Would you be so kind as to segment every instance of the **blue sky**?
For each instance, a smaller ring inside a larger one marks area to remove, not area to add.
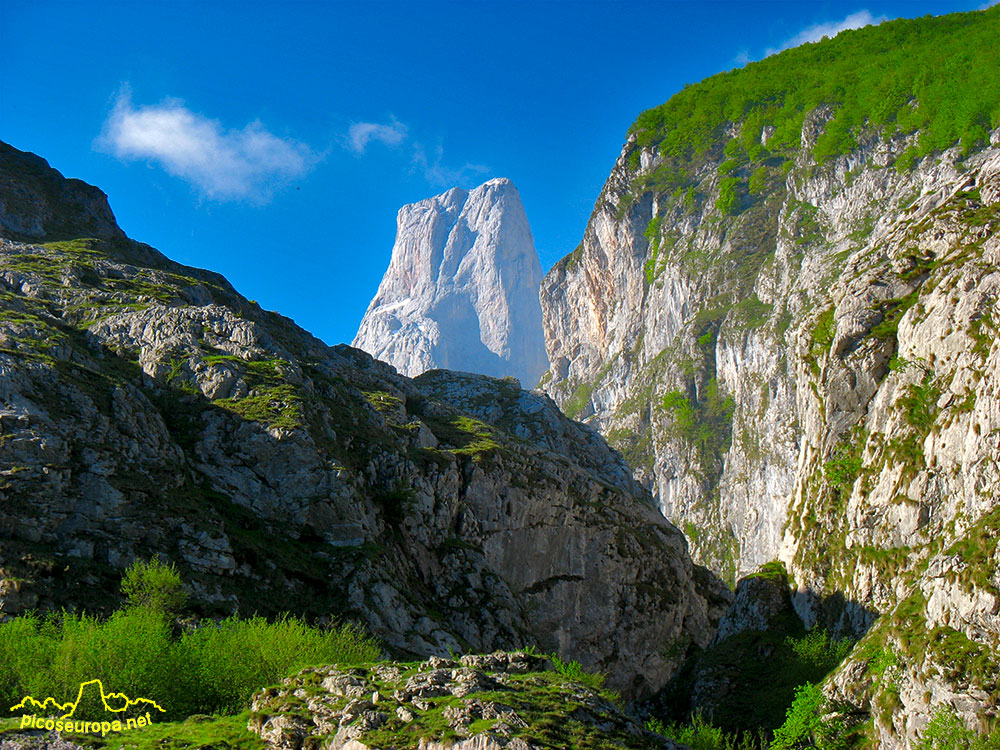
[[[641,110],[662,103],[684,85],[796,43],[882,19],[978,9],[985,0],[814,2],[450,2],[97,2],[0,0],[0,139],[44,157],[65,175],[83,179],[104,189],[124,231],[181,262],[222,272],[248,297],[286,314],[330,344],[351,340],[389,260],[398,208],[456,185],[468,188],[497,175],[511,178],[520,190],[544,270],[578,244],[595,199],[619,152],[628,127]]]

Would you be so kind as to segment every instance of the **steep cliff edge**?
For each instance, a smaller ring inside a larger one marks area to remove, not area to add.
[[[999,65],[1000,8],[982,12],[888,23],[792,50],[687,88],[663,106],[639,116],[596,205],[581,246],[553,268],[543,282],[542,305],[551,368],[542,384],[568,415],[589,421],[620,449],[667,516],[686,531],[695,557],[730,579],[780,556],[797,584],[796,607],[805,622],[866,635],[828,691],[863,712],[884,748],[908,747],[937,705],[951,705],[971,727],[996,715],[1000,618],[995,543],[1000,477],[1000,351],[997,341],[1000,246],[1000,87],[987,72]]]
[[[456,189],[400,209],[397,220],[397,234],[389,266],[361,323],[353,345],[390,364],[405,375],[413,377],[431,369],[442,368],[480,373],[497,377],[516,376],[525,388],[533,388],[547,367],[538,293],[542,275],[528,222],[516,188],[508,179],[498,178],[469,191]]]
[[[202,614],[294,611],[312,616],[343,616],[363,623],[395,653],[427,655],[533,644],[609,673],[612,685],[634,695],[660,686],[678,665],[659,651],[672,639],[710,640],[727,595],[706,571],[692,565],[681,533],[664,521],[620,458],[592,430],[565,419],[551,401],[500,379],[435,371],[411,381],[357,349],[327,346],[281,316],[244,299],[218,274],[182,266],[119,232],[101,191],[67,181],[38,158],[4,146],[0,155],[0,298],[0,603],[6,616],[34,608],[108,609],[116,604],[120,572],[132,559],[156,554],[177,563]],[[32,223],[39,205],[58,217],[57,241],[47,241],[48,219]],[[72,228],[95,229],[94,215],[105,221],[98,238],[69,238]],[[36,233],[35,245],[23,242],[26,227]],[[68,189],[80,200],[60,200]]]

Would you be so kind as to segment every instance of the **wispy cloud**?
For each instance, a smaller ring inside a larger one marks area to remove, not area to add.
[[[444,149],[440,142],[434,148],[429,150],[419,141],[411,138],[409,127],[391,115],[388,122],[357,122],[351,125],[346,134],[341,139],[343,147],[357,155],[364,155],[368,146],[373,142],[378,142],[391,147],[399,147],[405,143],[410,154],[410,174],[419,174],[431,185],[437,187],[450,187],[466,182],[490,170],[484,165],[468,162],[458,168],[444,164]]]
[[[998,4],[1000,4],[1000,0],[991,0],[987,2],[979,7],[978,10],[986,10]]]
[[[424,177],[430,184],[443,187],[456,186],[481,174],[489,172],[488,166],[466,162],[463,166],[457,168],[445,166],[442,162],[444,154],[443,146],[439,144],[435,147],[432,158],[428,157],[426,150],[420,143],[415,143],[411,164],[413,169],[422,173]]]
[[[765,55],[770,56],[786,49],[792,48],[806,43],[819,41],[825,37],[833,37],[845,30],[861,28],[870,25],[876,25],[887,20],[886,16],[875,17],[867,10],[862,10],[847,16],[843,20],[812,25],[804,29],[783,43],[780,47],[767,49]]]
[[[377,141],[389,146],[397,146],[405,140],[408,134],[408,128],[394,117],[391,117],[391,122],[387,124],[364,122],[355,123],[351,125],[348,132],[347,141],[348,148],[358,154],[363,154],[370,141]]]
[[[272,134],[257,120],[238,130],[226,130],[220,122],[191,111],[178,99],[168,99],[156,105],[134,107],[127,89],[119,93],[114,107],[96,144],[98,148],[124,160],[146,160],[159,165],[168,173],[189,182],[207,197],[220,200],[247,200],[258,203],[268,200],[275,185],[305,175],[318,160],[310,148],[299,142]]]
[[[733,59],[733,63],[735,67],[742,67],[749,63],[752,59],[749,54],[748,50],[742,49]]]

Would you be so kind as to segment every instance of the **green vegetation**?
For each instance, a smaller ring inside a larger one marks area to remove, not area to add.
[[[1000,36],[1000,10],[893,21],[848,32],[816,44],[807,44],[684,88],[663,105],[642,113],[629,131],[637,135],[639,147],[656,147],[669,169],[682,172],[719,143],[726,142],[725,130],[732,122],[741,125],[738,140],[750,158],[759,161],[771,154],[785,154],[799,146],[801,127],[806,115],[825,104],[833,114],[813,148],[813,155],[819,162],[854,149],[866,130],[921,135],[907,161],[960,143],[966,154],[986,141],[990,129],[1000,126],[1000,81],[991,73],[1000,67],[1000,50],[994,40]],[[773,128],[765,147],[760,144],[763,129]]]
[[[877,307],[883,314],[883,319],[871,329],[871,335],[881,339],[896,339],[899,323],[904,315],[917,301],[919,292],[915,290],[901,298],[893,298],[880,303]]]
[[[730,733],[710,724],[699,713],[693,715],[690,723],[672,722],[666,724],[656,719],[651,719],[647,724],[647,729],[689,747],[693,750],[768,750],[769,744],[763,731],[755,733]]]
[[[266,750],[269,746],[255,734],[247,730],[250,711],[234,715],[209,715],[198,714],[181,721],[154,722],[146,727],[128,730],[125,734],[113,733],[103,738],[94,734],[80,735],[73,733],[62,733],[65,738],[85,748],[116,750],[203,750],[219,748],[226,750]],[[5,731],[16,732],[19,728],[18,719],[6,721],[0,719],[0,740]]]
[[[731,444],[732,418],[735,407],[735,402],[732,396],[721,397],[717,379],[713,377],[709,379],[704,388],[701,400],[691,398],[678,389],[664,395],[663,408],[673,415],[673,430],[676,435],[691,443],[702,457],[707,460],[714,456],[721,455]]]
[[[1000,327],[993,321],[989,311],[984,311],[982,315],[973,320],[969,330],[970,335],[975,341],[972,351],[983,360],[987,359],[994,343],[1000,334]]]
[[[375,660],[380,652],[374,643],[351,625],[322,631],[289,616],[270,623],[261,617],[242,619],[234,617],[219,623],[205,623],[175,638],[169,621],[153,609],[133,608],[116,612],[106,621],[84,614],[23,615],[0,624],[0,658],[6,667],[0,678],[0,698],[6,707],[17,704],[25,695],[52,696],[58,700],[72,700],[81,682],[100,678],[106,688],[156,700],[173,720],[198,713],[237,712],[247,709],[251,693],[306,665],[329,663],[352,663]]]
[[[468,455],[476,458],[500,449],[499,435],[492,427],[476,419],[462,415],[457,415],[448,417],[424,415],[424,420],[445,449],[457,455]]]
[[[174,565],[161,562],[158,558],[153,557],[147,562],[139,560],[132,563],[126,570],[121,583],[121,590],[131,608],[149,609],[162,612],[169,617],[174,616],[182,610],[187,600],[187,594],[182,585],[181,578]]]
[[[387,720],[379,726],[362,731],[358,739],[367,746],[411,750],[428,741],[449,745],[467,734],[475,734],[506,725],[502,731],[536,747],[572,750],[649,750],[660,745],[654,738],[636,731],[636,726],[622,714],[619,696],[599,686],[600,676],[589,675],[573,662],[538,661],[530,671],[491,674],[491,685],[471,684],[471,690],[455,691],[456,682],[404,706],[413,718],[404,721],[393,709],[393,695],[418,674],[427,675],[431,665],[399,661],[379,671],[371,668],[352,670],[353,677],[364,681],[366,691],[381,695],[379,709],[387,713]],[[328,673],[324,670],[304,670],[261,708],[261,716],[283,715],[313,734],[318,748],[338,729],[336,724],[317,727],[308,720],[309,703],[326,692],[320,686]],[[460,734],[455,718],[474,706],[497,706],[502,713],[488,716],[476,708]],[[332,696],[325,702],[330,709],[339,713],[355,696]],[[517,716],[512,720],[504,715],[509,711]],[[451,667],[445,664],[440,670],[449,672]]]
[[[307,665],[368,662],[379,658],[379,646],[354,626],[344,625],[321,631],[297,618],[285,616],[270,622],[261,617],[243,619],[234,616],[220,622],[204,621],[177,634],[171,619],[172,610],[184,599],[174,568],[155,561],[133,563],[121,583],[130,605],[105,618],[67,612],[42,615],[31,613],[0,622],[0,706],[13,706],[28,694],[42,701],[48,695],[59,701],[73,700],[81,683],[99,678],[107,690],[152,699],[165,709],[167,719],[179,719],[196,714],[245,711],[253,692]],[[92,703],[81,706],[80,711],[104,712],[95,694]]]
[[[834,308],[828,308],[819,315],[811,331],[811,351],[815,353],[825,353],[833,341],[836,329],[835,327],[834,312]]]
[[[596,691],[601,689],[604,685],[605,677],[604,673],[594,673],[586,671],[578,661],[573,660],[568,662],[563,660],[554,653],[549,657],[557,673],[567,679],[584,685]]]
[[[733,177],[723,177],[719,183],[719,194],[715,204],[718,211],[724,215],[736,213],[739,206],[739,197],[738,188],[740,184],[740,179]]]
[[[924,435],[928,432],[936,419],[939,411],[937,402],[941,394],[940,388],[933,382],[931,374],[927,372],[920,384],[908,384],[906,395],[900,398],[897,403],[903,409],[905,421]]]
[[[959,557],[964,565],[956,567],[952,574],[965,590],[974,586],[987,591],[996,596],[1000,596],[1000,590],[993,582],[993,575],[997,567],[997,549],[996,540],[1000,535],[1000,505],[974,523],[962,537],[948,548],[947,554]]]
[[[844,716],[836,711],[825,698],[819,686],[807,682],[797,689],[794,699],[787,712],[785,722],[776,730],[769,750],[798,750],[802,748],[815,748],[819,750],[851,750],[859,746],[863,737],[863,729],[856,717]]]
[[[1000,727],[986,735],[979,735],[966,727],[950,706],[939,705],[933,713],[916,746],[916,750],[1000,750]]]
[[[384,491],[375,495],[374,500],[382,509],[386,521],[392,528],[397,529],[401,526],[406,517],[410,515],[416,504],[416,495],[413,489],[408,487],[399,487],[390,491]]]
[[[855,425],[850,436],[837,444],[831,452],[830,457],[824,464],[824,475],[827,481],[836,493],[838,503],[842,506],[850,495],[855,482],[862,472],[863,464],[862,455],[867,437],[863,428]]]
[[[261,423],[277,429],[294,430],[305,425],[303,398],[297,387],[287,381],[284,372],[290,364],[280,359],[258,360],[247,360],[230,355],[208,355],[203,359],[207,364],[217,365],[226,363],[239,370],[251,389],[247,396],[214,400],[212,403],[247,420]]]
[[[589,402],[594,389],[594,385],[590,383],[582,383],[576,387],[570,397],[565,403],[563,407],[563,412],[571,419],[578,419]]]
[[[732,636],[698,654],[688,662],[666,696],[667,705],[679,707],[669,719],[681,719],[687,706],[692,677],[697,673],[710,675],[728,686],[725,698],[713,707],[711,722],[730,736],[735,748],[739,733],[749,732],[756,736],[761,732],[770,733],[782,725],[798,689],[807,683],[818,684],[846,658],[854,645],[854,640],[830,638],[825,630],[819,628],[803,633],[801,623],[790,607],[767,631],[745,631]],[[769,573],[778,574],[777,564],[769,567]]]
[[[751,573],[749,577],[760,578],[771,580],[782,580],[787,582],[788,578],[788,574],[784,562],[778,560],[774,560],[761,565],[755,572]]]

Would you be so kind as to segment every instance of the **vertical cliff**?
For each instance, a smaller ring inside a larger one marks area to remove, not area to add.
[[[402,373],[411,377],[437,367],[497,376],[516,376],[527,389],[533,387],[547,367],[538,294],[542,274],[526,216],[515,186],[507,179],[493,179],[469,192],[455,188],[437,196],[402,208],[398,214],[396,239],[388,268],[360,326],[353,345],[396,367]]]
[[[971,726],[996,713],[999,578],[991,535],[995,534],[1000,480],[1000,350],[996,344],[1000,210],[1000,86],[986,71],[999,64],[1000,9],[887,24],[795,49],[691,86],[637,120],[600,196],[580,247],[551,269],[541,288],[550,368],[542,384],[568,415],[593,423],[624,453],[638,478],[652,489],[663,513],[686,532],[695,556],[731,580],[772,558],[785,560],[796,583],[796,607],[805,622],[867,636],[829,689],[868,715],[883,747],[909,746],[936,705],[951,705]],[[875,674],[886,658],[898,666],[891,685]]]

